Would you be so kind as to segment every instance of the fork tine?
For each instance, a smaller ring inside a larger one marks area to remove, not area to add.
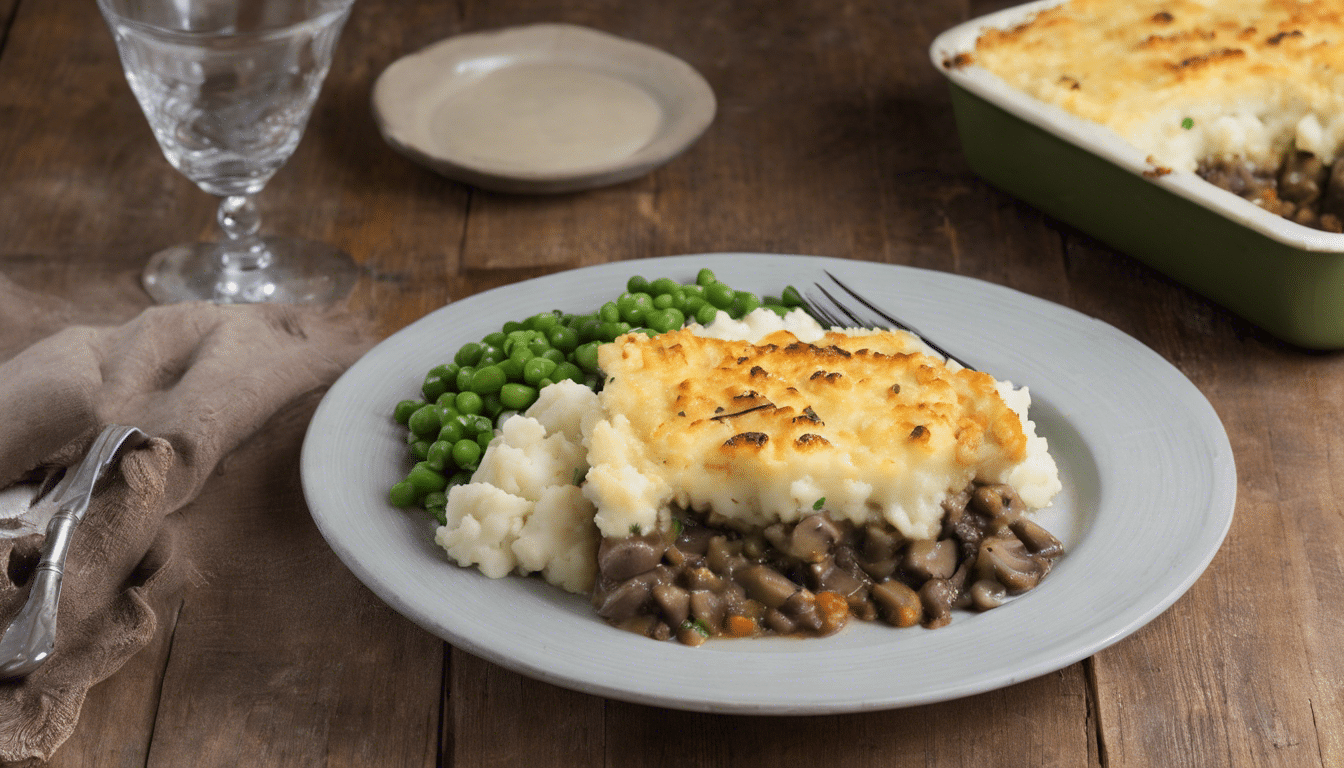
[[[893,317],[848,286],[828,270],[824,270],[825,274],[840,288],[865,307],[876,314],[893,327],[909,332],[919,337],[932,349],[945,358],[956,362],[963,367],[972,370],[977,370],[946,350],[912,327]],[[817,286],[820,291],[846,314],[862,325],[855,315],[842,304],[834,299],[823,287]]]

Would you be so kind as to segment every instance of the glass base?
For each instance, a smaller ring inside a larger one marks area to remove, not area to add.
[[[161,304],[200,300],[218,303],[330,303],[345,297],[350,292],[358,275],[358,268],[347,254],[327,244],[307,240],[268,237],[260,239],[270,256],[265,266],[253,268],[227,266],[222,257],[223,249],[221,243],[204,243],[175,246],[153,254],[142,276],[142,284],[153,299]]]

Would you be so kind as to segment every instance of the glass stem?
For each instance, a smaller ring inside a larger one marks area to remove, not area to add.
[[[227,238],[221,252],[226,269],[247,270],[263,269],[270,264],[272,257],[257,233],[260,228],[260,216],[250,195],[232,195],[224,198],[219,205],[217,219]]]

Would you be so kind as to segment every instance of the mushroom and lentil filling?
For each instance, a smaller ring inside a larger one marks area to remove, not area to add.
[[[603,540],[598,555],[599,574],[592,596],[596,613],[615,625],[660,640],[673,638],[693,646],[712,636],[745,637],[768,635],[826,636],[840,630],[852,616],[862,620],[880,620],[897,627],[941,627],[950,622],[955,607],[985,611],[1037,586],[1063,551],[1060,541],[1025,515],[1026,508],[1010,486],[973,484],[945,502],[941,533],[937,539],[908,540],[886,524],[837,521],[824,511],[811,514],[792,524],[778,523],[749,532],[711,526],[693,512],[679,511],[670,530]]]
[[[1344,14],[1335,0],[1068,0],[1008,29],[985,30],[973,50],[948,62],[949,66],[979,65],[1022,92],[1108,127],[1148,156],[1151,176],[1188,171],[1299,224],[1334,232],[1344,231],[1344,169],[1337,160],[1344,142]]]

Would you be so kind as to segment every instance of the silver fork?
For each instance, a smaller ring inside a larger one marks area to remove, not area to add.
[[[886,312],[844,283],[826,269],[825,274],[845,293],[879,318],[880,322],[863,318],[856,309],[839,300],[820,283],[813,283],[816,289],[830,305],[830,310],[812,294],[807,294],[804,299],[804,308],[818,320],[829,327],[882,327],[902,330],[919,337],[926,345],[945,358],[954,361],[963,367],[971,370],[975,369],[931,340],[922,333]]]
[[[114,465],[124,449],[144,442],[148,437],[137,428],[113,425],[104,429],[81,462],[67,473],[46,498],[37,503],[57,505],[49,522],[41,556],[31,580],[28,599],[0,638],[0,681],[22,677],[38,668],[52,653],[55,642],[57,613],[66,556],[76,527],[83,519],[98,483],[107,470]]]

